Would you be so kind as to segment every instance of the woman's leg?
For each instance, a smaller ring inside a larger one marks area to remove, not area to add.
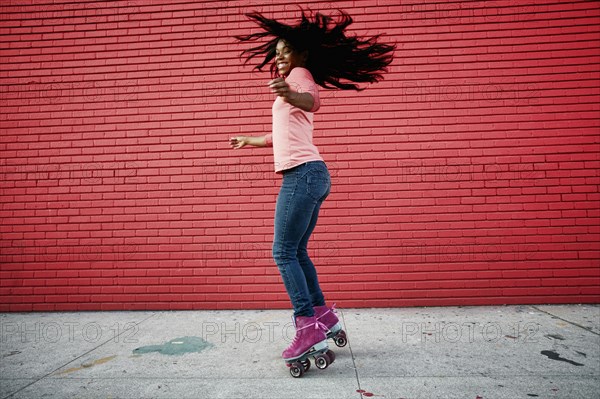
[[[316,215],[322,202],[329,192],[329,176],[323,163],[310,163],[301,166],[285,174],[277,201],[275,217],[275,230],[273,248],[273,254],[294,309],[294,316],[306,316],[310,317],[314,315],[313,304],[311,295],[315,282],[318,288],[314,266],[306,268],[310,276],[306,276],[298,258],[299,245],[304,238],[306,242],[316,223]],[[323,168],[327,174],[324,178]],[[310,280],[311,287],[307,285]]]
[[[316,225],[320,208],[322,201],[317,204],[314,210],[309,226],[304,236],[300,241],[297,253],[297,257],[304,274],[306,281],[312,305],[313,306],[322,306],[326,304],[318,280],[316,269],[312,261],[309,256],[307,246],[311,235]]]

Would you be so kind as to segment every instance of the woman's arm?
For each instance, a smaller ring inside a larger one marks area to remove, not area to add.
[[[268,146],[267,135],[258,137],[246,136],[238,136],[230,138],[230,144],[233,149],[238,149],[242,148],[247,145],[258,147],[264,147]]]
[[[311,112],[315,103],[312,94],[305,92],[300,93],[291,89],[287,82],[282,78],[277,78],[268,82],[272,92],[283,98],[281,99],[295,107],[296,107],[308,112]]]

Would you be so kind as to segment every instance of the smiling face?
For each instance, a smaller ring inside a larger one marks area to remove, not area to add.
[[[298,66],[303,67],[305,66],[307,55],[307,51],[299,52],[293,49],[289,43],[282,39],[278,41],[276,48],[275,62],[277,71],[281,77],[287,77],[293,68]]]

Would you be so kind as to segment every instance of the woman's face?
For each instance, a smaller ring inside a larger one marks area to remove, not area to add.
[[[287,42],[283,40],[279,40],[276,47],[276,54],[275,58],[276,68],[280,76],[284,77],[288,76],[292,69],[297,66],[304,67],[306,62],[307,54],[306,52],[299,53],[291,47]]]

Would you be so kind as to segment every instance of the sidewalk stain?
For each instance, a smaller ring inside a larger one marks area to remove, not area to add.
[[[359,389],[355,391],[360,394],[361,394],[361,397],[372,397],[376,396],[385,397],[384,395],[376,395],[372,393],[362,389]],[[404,398],[399,398],[402,399]]]
[[[116,355],[112,355],[114,356],[105,357],[94,361],[90,363],[83,363],[81,366],[67,369],[61,372],[58,372],[54,374],[56,375],[62,375],[70,373],[81,370],[85,368],[89,368],[93,366],[105,363],[117,357]]]
[[[564,358],[560,357],[560,356],[557,352],[553,351],[541,351],[541,354],[546,356],[550,359],[554,360],[563,361],[571,364],[577,366],[584,366],[584,364],[578,363],[574,361]]]
[[[187,336],[186,337],[176,338],[169,341],[161,345],[152,345],[140,347],[133,350],[133,354],[144,354],[154,352],[166,355],[182,355],[188,353],[193,353],[200,352],[205,349],[212,347],[212,344],[199,337]]]

